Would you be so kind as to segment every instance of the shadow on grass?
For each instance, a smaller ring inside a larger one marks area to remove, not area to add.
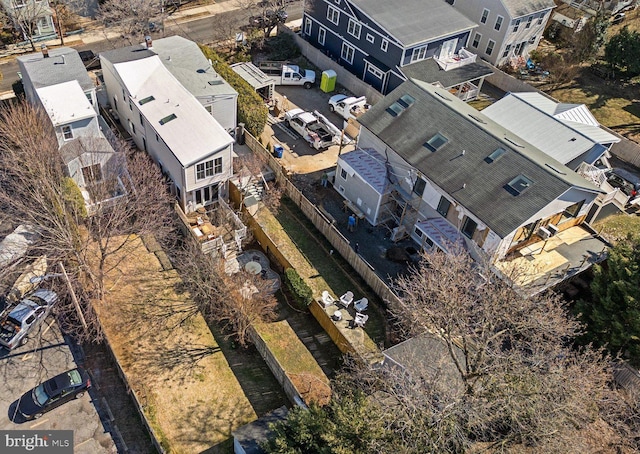
[[[368,313],[370,317],[365,330],[377,345],[387,343],[387,329],[385,317],[379,297],[368,286],[345,260],[338,253],[330,254],[333,247],[291,200],[283,197],[281,208],[276,216],[285,231],[304,257],[309,261],[322,277],[337,297],[350,290],[369,299],[371,309]]]

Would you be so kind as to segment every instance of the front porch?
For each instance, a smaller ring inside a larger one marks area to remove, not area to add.
[[[510,279],[520,287],[531,289],[533,293],[538,293],[557,284],[570,277],[575,275],[604,260],[607,256],[607,251],[610,245],[585,223],[562,231],[546,239],[540,239],[517,250],[501,261],[496,262],[495,267],[500,274]]]

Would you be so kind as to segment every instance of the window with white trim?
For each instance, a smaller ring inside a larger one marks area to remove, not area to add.
[[[322,45],[326,44],[325,43],[326,33],[326,29],[321,27],[318,32],[318,43]]]
[[[328,20],[336,25],[338,25],[339,21],[339,17],[340,13],[339,10],[329,5],[327,11],[327,18]]]
[[[513,32],[517,32],[519,28],[521,21],[520,19],[516,19],[514,24],[513,31]]]
[[[196,180],[201,180],[206,178],[211,177],[217,174],[222,173],[222,158],[216,158],[216,159],[204,162],[196,165]]]
[[[486,24],[488,17],[490,13],[490,10],[486,9],[483,9],[482,15],[480,21],[482,24]]]
[[[472,45],[473,48],[478,48],[479,45],[482,37],[482,35],[476,32],[475,31],[474,38],[471,45]]]
[[[366,38],[366,39],[368,42],[373,44],[375,41],[375,37],[371,34],[367,33]]]
[[[61,127],[62,134],[65,141],[70,140],[74,138],[73,133],[72,127],[69,125],[65,125]]]
[[[495,23],[494,28],[494,30],[499,31],[501,28],[504,18],[503,16],[498,16]]]
[[[486,49],[486,53],[487,55],[491,55],[493,51],[495,45],[495,41],[491,40],[489,40]]]
[[[367,69],[367,71],[379,79],[382,79],[384,75],[384,73],[374,66],[370,65],[369,65]]]
[[[537,38],[537,35],[533,35],[529,40],[530,45],[531,44],[534,44]]]
[[[411,58],[411,62],[414,62],[424,60],[426,57],[427,46],[421,46],[423,47],[416,48],[413,50]]]
[[[349,19],[348,27],[347,29],[347,33],[359,39],[361,34],[361,24],[358,23],[352,19]]]
[[[472,239],[473,235],[475,232],[477,227],[477,223],[467,216],[465,216],[463,223],[463,225],[461,231],[465,236],[471,239]]]
[[[353,62],[355,51],[354,47],[351,46],[345,42],[342,46],[341,53],[341,58],[351,64],[353,63]]]
[[[533,16],[529,16],[527,22],[525,26],[525,29],[529,29],[531,26],[533,18]]]
[[[381,50],[385,52],[387,51],[388,47],[388,41],[389,40],[383,39],[381,43]]]
[[[312,26],[312,22],[310,18],[307,18],[305,19],[304,34],[310,36],[311,34]]]
[[[546,15],[546,13],[545,15],[544,13],[540,15],[538,19],[537,25],[542,25],[544,19]]]
[[[504,58],[508,56],[511,49],[511,44],[507,44],[504,51],[502,55],[502,58]]]

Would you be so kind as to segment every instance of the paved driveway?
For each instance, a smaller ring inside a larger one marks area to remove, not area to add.
[[[49,316],[41,326],[41,335],[30,338],[26,345],[10,352],[0,349],[0,409],[0,430],[74,430],[74,454],[90,454],[115,453],[116,449],[110,434],[105,431],[92,400],[93,392],[87,393],[81,398],[67,403],[45,414],[40,419],[19,423],[12,421],[17,401],[22,394],[43,381],[76,366],[71,350],[64,340],[53,318]]]

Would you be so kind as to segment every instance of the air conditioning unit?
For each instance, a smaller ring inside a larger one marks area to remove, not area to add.
[[[551,235],[552,236],[556,235],[559,231],[558,227],[552,224],[548,224],[546,228],[550,231]]]
[[[548,229],[544,227],[540,227],[537,233],[537,237],[538,236],[541,238],[546,240],[552,236],[552,234]]]

